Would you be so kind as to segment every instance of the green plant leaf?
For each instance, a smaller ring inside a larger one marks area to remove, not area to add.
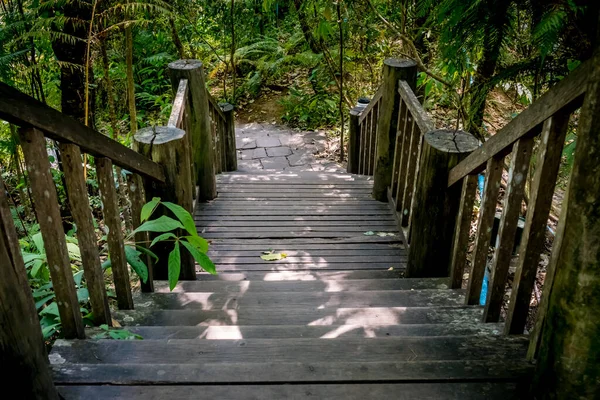
[[[267,254],[264,254],[260,256],[261,258],[262,259],[266,261],[275,261],[279,260],[284,259],[288,256],[287,255],[286,253],[271,253]]]
[[[38,310],[47,303],[47,302],[55,297],[55,294],[51,294],[47,296],[37,301],[36,300],[35,306]]]
[[[143,283],[146,283],[148,278],[148,268],[144,262],[140,259],[139,255],[141,254],[135,247],[131,246],[125,246],[125,253],[126,259],[129,264],[132,268],[139,276]]]
[[[140,219],[141,219],[141,222],[145,222],[153,213],[156,209],[159,204],[161,199],[157,197],[154,197],[151,201],[147,203],[142,207]]]
[[[207,255],[201,252],[195,247],[191,244],[185,241],[179,242],[188,250],[198,264],[207,272],[213,275],[217,274],[216,268],[214,264]]]
[[[151,247],[152,247],[157,243],[164,240],[171,238],[178,238],[173,233],[169,232],[167,233],[165,233],[158,236],[153,240],[150,246]]]
[[[192,245],[197,248],[200,252],[205,253],[209,252],[208,251],[209,245],[207,240],[197,235],[193,236],[185,236],[184,238]]]
[[[178,282],[180,273],[181,264],[181,260],[179,242],[175,242],[174,248],[171,252],[168,257],[168,276],[170,291],[174,289]]]
[[[45,254],[44,242],[40,231],[32,236],[32,242],[33,240],[35,246],[40,253],[41,254]]]
[[[182,229],[184,228],[181,223],[169,217],[165,216],[162,216],[157,219],[150,221],[144,223],[136,229],[133,233],[144,232],[158,232],[162,233],[171,231],[175,229]]]
[[[176,204],[168,202],[161,203],[170,210],[184,226],[186,231],[191,235],[197,235],[197,231],[196,228],[195,223],[191,214],[186,210],[182,207]]]
[[[47,315],[49,315],[59,317],[59,315],[58,306],[56,302],[53,302],[38,313],[42,316]]]
[[[148,249],[142,246],[138,245],[136,245],[136,249],[142,253],[147,255],[154,259],[156,261],[158,261],[158,257],[155,253]]]
[[[79,288],[77,291],[77,297],[79,302],[87,302],[89,299],[89,292],[87,288]]]

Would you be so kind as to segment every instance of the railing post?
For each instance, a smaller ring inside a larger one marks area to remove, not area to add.
[[[196,183],[198,187],[198,200],[205,201],[214,199],[217,195],[214,159],[215,159],[209,112],[208,94],[206,88],[202,62],[198,60],[179,60],[169,64],[174,92],[178,88],[180,79],[187,79],[189,88],[189,109],[186,113],[189,117],[187,126],[192,139],[191,157],[195,166]]]
[[[159,197],[164,201],[172,202],[182,207],[189,212],[193,214],[193,188],[191,179],[192,175],[189,150],[187,144],[186,131],[171,126],[167,127],[150,127],[142,129],[134,136],[135,146],[139,152],[164,167],[166,181],[163,185],[155,181],[146,183],[146,198]],[[154,266],[154,279],[168,279],[168,255],[172,249],[171,244],[158,244],[152,249],[159,259]],[[180,280],[196,280],[195,261],[185,248],[181,248],[181,265]]]
[[[236,147],[235,124],[234,106],[228,103],[223,103],[219,105],[225,116],[225,124],[224,128],[225,132],[224,137],[225,141],[226,171],[228,172],[237,170],[237,152]]]
[[[34,128],[23,128],[19,130],[21,143],[30,180],[37,218],[44,241],[47,259],[55,293],[62,325],[62,332],[66,338],[85,338],[84,326],[76,293],[75,284],[60,214],[58,198],[55,185],[50,170],[50,165],[46,148],[46,141],[42,132]]]
[[[461,188],[459,184],[447,189],[448,174],[450,170],[469,154],[478,147],[478,141],[470,134],[463,131],[445,130],[433,130],[425,135],[422,150],[418,178],[415,190],[411,230],[411,242],[406,277],[442,277],[449,276],[449,266],[453,236],[460,200]]]
[[[600,193],[600,100],[600,49],[597,42],[583,106],[579,117],[577,133],[577,149],[565,202],[563,202],[558,231],[548,272],[550,281],[546,281],[543,294],[543,302],[538,313],[538,318],[542,318],[540,326],[541,338],[533,386],[535,393],[540,399],[561,398],[594,399],[600,391],[600,295]],[[600,40],[600,29],[596,36]]]
[[[59,396],[53,383],[42,335],[38,316],[34,304],[18,242],[17,232],[14,227],[10,210],[5,194],[3,181],[0,176],[0,328],[0,372],[2,380],[14,388],[17,397],[25,399],[43,399],[58,400]]]
[[[359,122],[360,112],[365,108],[356,106],[349,112],[349,124],[348,145],[347,154],[348,158],[347,165],[347,172],[353,174],[358,174],[359,170],[360,148],[360,129]]]
[[[398,115],[400,107],[400,97],[398,93],[398,84],[399,80],[405,80],[410,86],[415,91],[417,68],[416,62],[409,60],[387,59],[384,61],[383,76],[383,91],[380,106],[377,131],[375,168],[374,173],[373,197],[378,201],[387,202],[387,191],[392,181],[394,152],[398,127]]]

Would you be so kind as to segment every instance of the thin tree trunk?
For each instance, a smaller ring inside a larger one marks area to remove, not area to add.
[[[185,59],[185,53],[184,48],[176,28],[175,21],[173,18],[169,18],[169,24],[171,29],[171,33],[173,40],[175,46],[177,50],[179,58],[181,59]]]
[[[234,22],[235,10],[235,0],[231,0],[230,18],[231,28],[231,41],[230,58],[230,62],[233,82],[232,83],[232,103],[235,103],[237,86],[236,79],[235,49],[236,44],[235,35],[235,26]]]
[[[344,106],[343,108],[344,100],[344,94],[343,90],[344,86],[344,73],[343,68],[344,46],[343,26],[343,22],[341,12],[341,0],[337,0],[337,13],[339,32],[340,37],[339,40],[339,60],[340,82],[340,87],[339,110],[341,118],[340,137],[340,160],[343,161],[344,159]]]
[[[125,29],[126,59],[127,90],[128,106],[130,117],[130,134],[133,135],[137,132],[137,120],[135,98],[134,76],[133,69],[133,34],[131,26],[127,26]]]

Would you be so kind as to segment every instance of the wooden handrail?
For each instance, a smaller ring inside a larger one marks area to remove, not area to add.
[[[384,85],[380,86],[376,93],[365,108],[360,114],[359,120],[359,124],[363,124],[362,123],[367,116],[373,109],[378,103],[380,101],[383,94],[383,86]]]
[[[212,106],[212,107],[216,112],[224,121],[226,118],[225,114],[222,112],[221,108],[217,102],[211,94],[207,91],[207,96],[209,100],[209,102]]]
[[[45,136],[63,143],[71,143],[77,145],[85,152],[97,157],[105,157],[111,159],[115,164],[128,170],[145,176],[161,183],[165,181],[165,176],[161,167],[147,158],[72,118],[67,116],[0,81],[0,118],[22,127],[34,127],[44,132]]]
[[[172,109],[168,123],[168,127],[169,126],[180,128],[182,123],[185,111],[185,107],[188,94],[188,79],[181,79],[179,83],[178,89],[173,103]]]
[[[407,82],[400,80],[398,91],[404,101],[411,115],[414,119],[422,134],[425,134],[435,128],[433,121],[431,119],[420,103]]]
[[[586,84],[592,65],[591,60],[584,63],[537,100],[488,140],[483,145],[450,171],[448,182],[448,187],[452,186],[467,175],[480,172],[485,166],[488,160],[497,155],[504,155],[510,152],[515,142],[531,133],[533,129],[540,125],[551,116],[563,109],[574,110],[581,106],[587,86]]]

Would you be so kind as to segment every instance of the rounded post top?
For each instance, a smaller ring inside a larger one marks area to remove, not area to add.
[[[438,129],[426,133],[424,138],[428,144],[438,150],[450,153],[471,153],[479,147],[479,141],[471,134],[462,130],[444,129]]]
[[[223,112],[228,112],[233,111],[234,107],[234,106],[229,103],[225,102],[226,103],[218,103],[219,106]]]
[[[413,68],[417,66],[417,64],[414,60],[410,59],[409,59],[388,58],[384,60],[384,65],[394,68]]]
[[[181,129],[171,126],[153,126],[144,128],[138,131],[134,136],[135,141],[139,143],[157,145],[162,144],[181,139],[185,136],[185,131]]]
[[[182,59],[184,60],[179,60],[172,62],[168,64],[169,69],[180,70],[189,70],[198,69],[203,67],[203,65],[202,61],[193,59]]]

